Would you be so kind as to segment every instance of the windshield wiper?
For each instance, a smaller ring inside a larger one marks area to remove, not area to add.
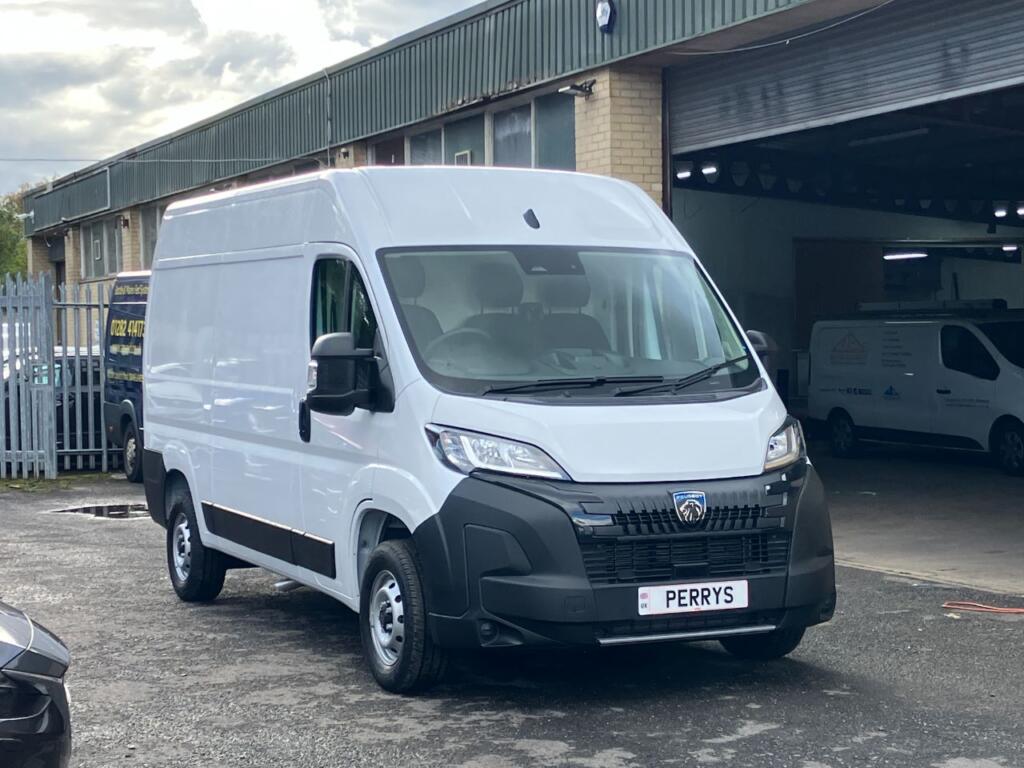
[[[667,389],[673,394],[705,380],[724,369],[749,359],[747,354],[721,362],[678,380],[650,386],[617,390],[615,397],[627,397]]]
[[[558,379],[542,379],[517,385],[490,387],[483,391],[481,395],[540,392],[563,389],[580,389],[593,388],[611,384],[647,383],[656,384],[664,383],[664,376],[608,376],[602,377],[568,378]]]

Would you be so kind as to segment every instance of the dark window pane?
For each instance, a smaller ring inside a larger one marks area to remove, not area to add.
[[[374,341],[377,329],[377,325],[362,279],[353,268],[352,272],[353,282],[352,298],[350,320],[348,329],[353,335],[356,349],[369,349],[374,347]]]
[[[1014,365],[1024,367],[1024,321],[1001,321],[997,322],[988,322],[979,324],[979,327],[1001,354]]]
[[[419,134],[410,138],[410,165],[442,165],[442,137],[441,130],[431,132]]]
[[[537,149],[536,166],[540,168],[568,170],[576,170],[575,141],[575,97],[557,93],[540,97],[535,101],[536,117],[536,145]]]
[[[388,165],[392,166],[405,164],[405,141],[404,137],[397,137],[392,139],[380,142],[374,145],[374,163],[377,165]]]
[[[964,373],[977,378],[993,381],[999,376],[999,366],[974,334],[963,326],[944,326],[941,333],[941,348],[943,364],[947,369]]]
[[[347,264],[339,259],[325,259],[316,262],[314,271],[313,292],[313,313],[311,333],[311,343],[324,334],[339,332],[343,330],[341,323],[344,316],[344,296],[347,272]]]
[[[483,165],[485,161],[484,146],[484,115],[479,116],[451,123],[445,126],[445,137],[444,146],[445,164],[454,165]]]
[[[494,165],[510,167],[532,167],[532,149],[531,130],[532,112],[529,104],[522,107],[495,114],[493,120],[494,144]]]

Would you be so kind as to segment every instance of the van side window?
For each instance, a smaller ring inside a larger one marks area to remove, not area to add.
[[[353,333],[356,348],[373,348],[377,329],[377,324],[362,280],[358,272],[350,262],[340,259],[322,259],[316,262],[314,269],[312,294],[311,344],[320,336],[328,333],[347,332]]]
[[[980,379],[992,381],[998,378],[999,368],[997,363],[975,335],[963,326],[943,326],[941,333],[941,350],[943,366],[948,369],[964,373]]]

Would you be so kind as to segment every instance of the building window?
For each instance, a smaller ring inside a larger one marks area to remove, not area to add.
[[[410,153],[410,165],[440,165],[443,161],[442,148],[443,150],[442,130],[437,130],[412,136],[409,141]]]
[[[140,237],[141,241],[141,269],[151,269],[158,235],[166,205],[151,205],[143,208],[140,215],[142,229]]]
[[[535,101],[536,150],[535,167],[549,169],[576,170],[575,141],[575,98],[564,94],[555,93],[539,97]]]
[[[533,164],[532,127],[532,106],[528,104],[523,106],[494,114],[493,120],[493,165],[498,166],[530,168]]]
[[[122,268],[123,262],[122,233],[122,217],[119,215],[114,217],[84,225],[81,230],[82,260],[81,274],[84,279],[97,278],[118,273]]]
[[[485,165],[485,122],[483,114],[456,122],[446,124],[444,128],[444,163],[450,165]]]

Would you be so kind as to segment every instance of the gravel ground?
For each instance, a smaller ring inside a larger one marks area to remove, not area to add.
[[[232,572],[220,599],[210,606],[188,606],[175,599],[165,573],[162,530],[147,520],[110,520],[44,511],[86,501],[139,500],[138,487],[110,480],[82,480],[24,490],[0,489],[0,598],[24,609],[59,634],[73,651],[70,684],[75,735],[74,766],[256,766],[525,765],[587,766],[712,765],[817,768],[847,766],[936,766],[940,768],[1024,767],[1024,619],[949,613],[940,608],[948,598],[1003,602],[1009,598],[840,567],[840,605],[834,622],[813,630],[791,658],[762,666],[732,659],[712,644],[470,656],[457,660],[443,685],[419,699],[392,696],[380,690],[364,667],[355,615],[311,589],[277,594],[270,574],[257,570]]]

